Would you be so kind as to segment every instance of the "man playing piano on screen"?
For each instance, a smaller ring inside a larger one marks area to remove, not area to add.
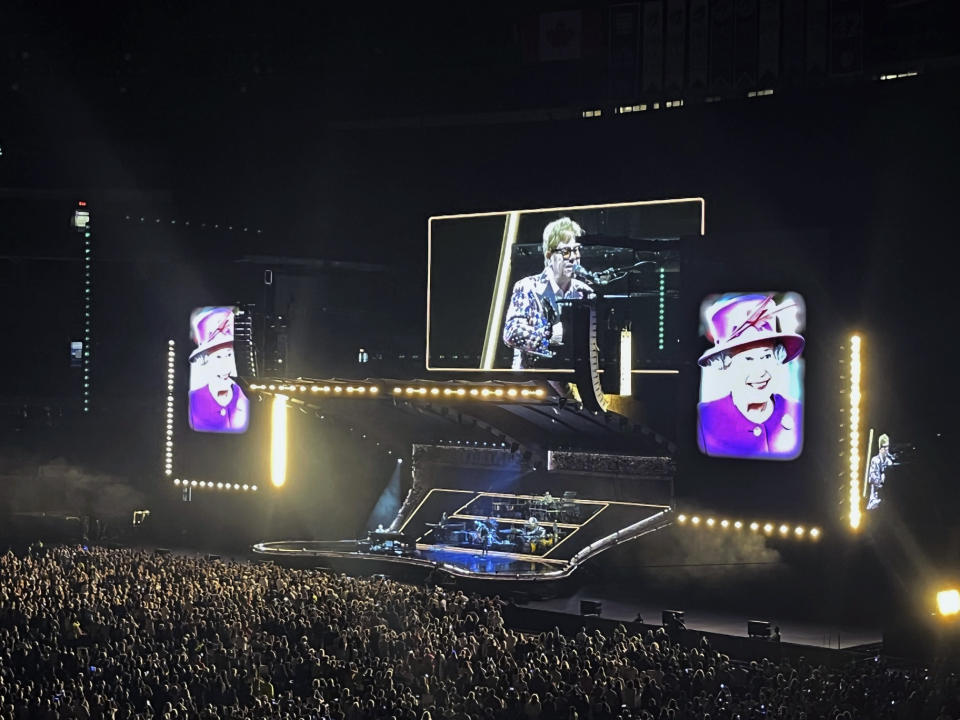
[[[589,285],[575,277],[575,268],[579,266],[581,245],[578,240],[585,232],[573,219],[563,217],[548,224],[543,233],[543,251],[545,267],[541,273],[523,278],[515,283],[504,323],[503,342],[515,351],[511,368],[518,370],[531,368],[541,359],[554,357],[564,340],[558,300],[593,298],[594,292]]]

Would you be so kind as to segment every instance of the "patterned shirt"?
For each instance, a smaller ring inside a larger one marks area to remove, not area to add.
[[[560,321],[560,309],[557,300],[584,299],[595,295],[588,284],[573,278],[567,291],[563,294],[545,270],[539,274],[523,278],[515,283],[504,323],[503,340],[506,345],[514,349],[513,369],[523,369],[532,367],[538,357],[549,358],[555,356],[550,347],[554,324]]]

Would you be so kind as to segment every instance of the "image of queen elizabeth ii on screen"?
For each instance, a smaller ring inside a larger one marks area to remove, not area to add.
[[[698,405],[698,447],[707,456],[752,459],[792,460],[800,455],[803,445],[803,363],[805,307],[802,297],[796,293],[730,293],[708,297],[701,306],[702,333],[712,345],[697,360],[701,370],[700,401]]]
[[[234,379],[237,375],[234,347],[234,307],[203,307],[194,310],[191,316],[191,336],[196,346],[190,356],[189,422],[192,429],[199,432],[226,433],[245,433],[249,422],[249,401]]]

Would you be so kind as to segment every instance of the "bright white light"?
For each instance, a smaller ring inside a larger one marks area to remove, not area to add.
[[[272,409],[271,473],[271,481],[275,488],[283,486],[286,480],[287,462],[287,396],[278,393],[274,398]]]
[[[622,396],[632,396],[632,335],[630,329],[622,329],[620,337],[620,367],[619,394]]]
[[[849,396],[850,400],[849,455],[849,513],[848,518],[850,527],[855,530],[859,528],[862,520],[861,507],[860,467],[861,461],[859,449],[860,427],[860,403],[862,398],[860,385],[861,375],[861,339],[859,335],[853,335],[850,340],[850,361],[849,365],[850,379]]]
[[[955,615],[960,613],[960,592],[956,589],[950,589],[937,592],[937,602],[938,610],[941,615]]]

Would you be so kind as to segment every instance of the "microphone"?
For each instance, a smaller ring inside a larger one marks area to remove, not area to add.
[[[578,263],[573,266],[573,273],[574,277],[588,282],[594,284],[606,284],[607,281],[603,274],[594,273],[586,269]]]

